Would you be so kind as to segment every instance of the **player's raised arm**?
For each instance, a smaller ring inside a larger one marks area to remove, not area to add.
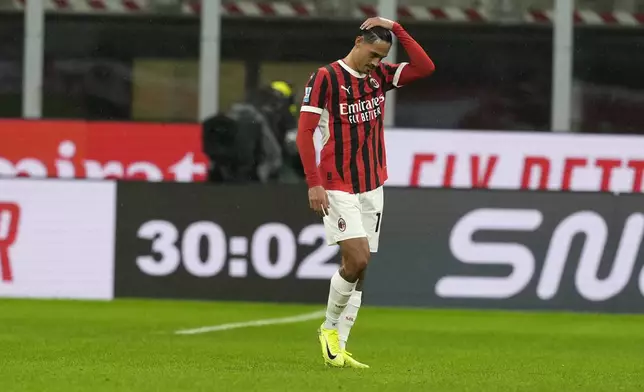
[[[328,84],[327,73],[325,69],[318,69],[311,77],[305,89],[305,93],[302,104],[300,117],[298,123],[298,130],[296,142],[305,173],[306,181],[309,188],[309,199],[310,207],[321,215],[328,215],[328,197],[322,185],[317,166],[316,159],[316,153],[313,138],[316,127],[317,128],[321,115],[325,109],[327,97]]]
[[[380,26],[391,30],[395,35],[407,53],[410,59],[409,63],[397,64],[393,78],[393,84],[396,88],[401,86],[430,75],[435,71],[435,64],[424,50],[407,32],[398,22],[378,17],[368,18],[362,25],[360,29],[368,29],[375,26]]]
[[[394,23],[392,31],[396,36],[407,53],[410,59],[409,64],[404,67],[401,72],[397,84],[401,86],[421,78],[431,75],[435,70],[435,65],[431,59],[423,49],[404,29],[399,23]]]

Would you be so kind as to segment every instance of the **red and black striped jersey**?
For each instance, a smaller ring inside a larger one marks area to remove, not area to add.
[[[374,189],[384,184],[388,177],[383,128],[384,120],[385,92],[398,87],[401,72],[407,63],[393,64],[381,62],[377,68],[369,74],[362,74],[352,69],[344,61],[340,60],[320,68],[314,72],[306,86],[301,111],[320,114],[319,127],[322,137],[322,148],[318,170],[324,188],[328,190],[339,190],[351,193],[363,193]]]

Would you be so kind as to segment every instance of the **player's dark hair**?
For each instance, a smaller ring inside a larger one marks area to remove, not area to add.
[[[361,31],[361,34],[366,42],[371,44],[377,42],[375,41],[381,40],[391,44],[393,39],[392,40],[392,35],[391,31],[383,27],[375,26],[370,29]]]

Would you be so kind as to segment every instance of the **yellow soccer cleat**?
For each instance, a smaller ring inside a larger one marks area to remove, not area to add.
[[[345,364],[345,356],[339,346],[339,338],[337,329],[326,329],[321,326],[318,330],[318,335],[321,346],[322,354],[325,364],[335,367],[343,367]]]
[[[369,366],[358,361],[353,358],[351,353],[345,350],[343,353],[344,357],[344,367],[348,368],[352,368],[363,369],[369,368]]]

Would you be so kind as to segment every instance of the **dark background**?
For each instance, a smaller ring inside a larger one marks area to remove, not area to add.
[[[435,76],[400,89],[397,98],[396,126],[420,128],[519,130],[548,131],[550,122],[552,62],[552,30],[550,25],[527,25],[461,24],[403,22],[404,26],[428,52],[437,65]],[[128,120],[133,119],[133,83],[143,76],[133,73],[133,64],[140,59],[187,60],[198,61],[200,18],[169,16],[95,16],[48,14],[46,18],[44,94],[44,117],[49,118],[70,118]],[[580,117],[573,119],[574,129],[584,132],[620,133],[643,133],[644,119],[639,113],[644,96],[644,79],[640,76],[644,65],[644,29],[577,26],[574,38],[574,57],[575,105],[580,107]],[[305,64],[306,68],[322,65],[342,57],[350,50],[358,21],[350,20],[223,18],[221,61],[241,61],[244,79],[224,93],[240,97],[257,87],[261,80],[260,68],[266,63]],[[0,14],[0,80],[5,81],[0,93],[0,117],[20,117],[23,31],[23,14]],[[292,81],[299,92],[304,81],[299,75]],[[176,121],[184,121],[193,114],[177,113]],[[404,50],[399,48],[399,61],[407,60]],[[285,68],[285,79],[290,71]]]

